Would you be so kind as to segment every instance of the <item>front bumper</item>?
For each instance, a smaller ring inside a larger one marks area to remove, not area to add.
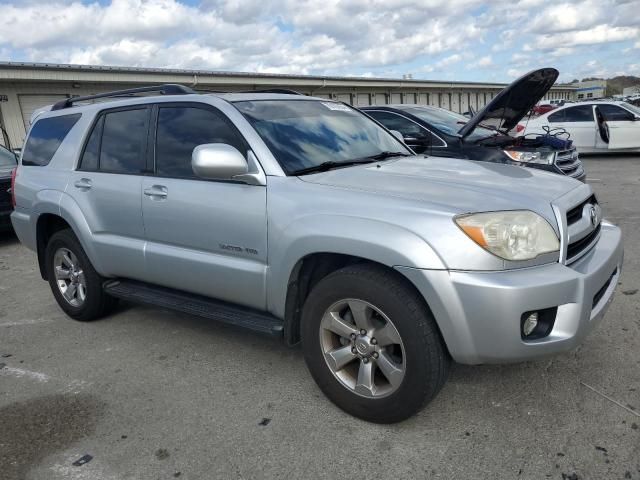
[[[495,272],[476,272],[423,270],[401,267],[396,267],[415,284],[427,301],[436,319],[452,357],[458,362],[468,364],[518,362],[562,352],[575,348],[601,320],[613,297],[623,262],[622,238],[620,229],[603,221],[600,240],[587,254],[569,266],[558,263],[515,270]],[[526,341],[521,338],[521,318],[524,312],[539,310],[558,306],[554,327],[547,337],[536,340]]]

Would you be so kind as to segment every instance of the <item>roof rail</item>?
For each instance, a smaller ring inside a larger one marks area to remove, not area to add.
[[[84,96],[72,97],[53,104],[52,111],[68,108],[77,102],[87,101],[96,99],[117,97],[130,96],[134,96],[137,94],[142,93],[157,92],[162,95],[177,95],[196,94],[197,92],[190,88],[179,84],[166,84],[154,86],[142,87],[99,94]]]
[[[306,95],[302,93],[294,90],[281,88],[274,88],[270,89],[250,90],[241,91],[237,92],[228,92],[231,93],[264,93],[281,94],[304,95]]]

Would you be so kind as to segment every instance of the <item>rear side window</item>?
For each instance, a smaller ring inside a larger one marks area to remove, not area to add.
[[[16,160],[16,156],[10,151],[1,146],[0,147],[0,167],[11,166],[16,166],[17,162]]]
[[[85,147],[81,163],[83,170],[98,170],[98,162],[100,151],[100,145],[102,134],[102,130],[104,122],[104,116],[101,116],[94,128]]]
[[[71,129],[77,122],[82,114],[73,114],[42,119],[37,121],[32,128],[25,146],[22,159],[22,165],[29,166],[47,166]]]
[[[610,121],[634,121],[634,115],[630,112],[622,108],[615,105],[605,104],[601,104],[603,105],[598,105],[598,109],[603,113],[605,120]]]
[[[548,116],[548,121],[553,123],[556,122],[563,122],[565,118],[565,110],[560,110]]]
[[[564,110],[565,114],[564,122],[594,122],[593,110],[592,105],[581,105],[579,106],[571,107]]]
[[[89,171],[101,171],[110,173],[133,174],[140,174],[146,169],[146,151],[150,112],[150,108],[143,107],[132,109],[112,111],[101,114],[94,126],[85,146],[80,165],[80,170]]]
[[[243,141],[220,113],[207,109],[182,106],[159,108],[156,138],[156,175],[179,178],[195,178],[191,165],[192,153],[196,146],[211,143],[219,143],[228,144],[236,148],[244,155],[247,149]]]

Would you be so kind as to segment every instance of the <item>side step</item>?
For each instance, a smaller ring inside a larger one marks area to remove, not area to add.
[[[266,313],[197,295],[167,288],[128,280],[108,280],[103,285],[105,292],[112,296],[133,302],[152,305],[206,318],[255,331],[264,334],[283,337],[283,321]]]

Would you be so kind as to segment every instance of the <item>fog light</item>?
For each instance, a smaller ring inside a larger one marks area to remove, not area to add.
[[[530,335],[535,329],[538,324],[538,312],[533,312],[526,318],[523,324],[523,333],[525,337]]]
[[[551,332],[554,326],[558,308],[556,307],[551,307],[538,310],[525,312],[521,315],[520,322],[520,327],[521,340],[528,341],[538,340],[548,336]]]

